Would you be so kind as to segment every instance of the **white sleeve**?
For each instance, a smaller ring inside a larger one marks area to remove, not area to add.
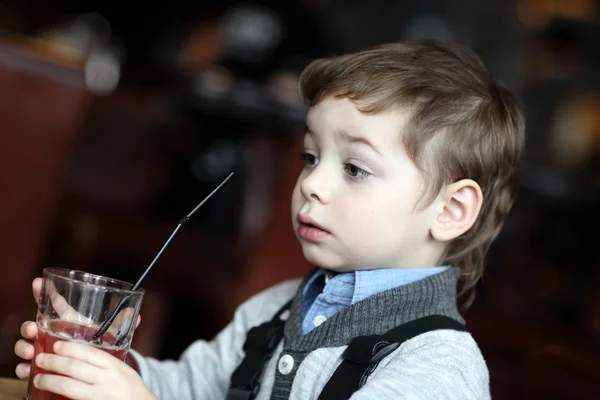
[[[293,297],[300,282],[296,280],[279,284],[251,298],[236,310],[233,320],[212,341],[197,340],[189,346],[178,361],[162,361],[144,357],[132,349],[131,353],[138,367],[141,377],[152,392],[162,400],[224,399],[229,386],[231,375],[242,359],[244,354],[242,349],[248,330],[252,327],[258,325],[271,319],[278,310]]]
[[[350,400],[396,399],[401,400],[439,400],[443,399],[462,400],[487,400],[491,399],[489,384],[489,373],[482,355],[476,343],[469,333],[447,330],[441,330],[426,333],[406,342],[393,353],[383,359],[363,387],[353,394]]]

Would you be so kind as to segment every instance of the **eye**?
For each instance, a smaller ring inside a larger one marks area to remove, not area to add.
[[[369,176],[369,173],[353,164],[349,163],[346,163],[344,167],[345,172],[352,178],[363,179]]]
[[[318,164],[318,157],[310,153],[304,152],[302,154],[301,152],[301,157],[304,161],[305,160],[307,166],[314,166]]]

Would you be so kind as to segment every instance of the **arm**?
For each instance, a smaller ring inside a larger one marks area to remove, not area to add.
[[[421,335],[407,342],[389,356],[384,359],[368,379],[365,385],[352,396],[351,400],[396,399],[427,399],[486,400],[490,399],[489,376],[486,364],[476,343],[468,333],[442,330]]]
[[[245,340],[247,331],[252,327],[271,319],[278,309],[294,295],[298,285],[299,281],[289,281],[278,285],[255,296],[238,308],[231,323],[211,341],[199,340],[190,345],[178,361],[160,361],[150,358],[145,358],[135,351],[131,351],[139,373],[150,390],[162,400],[223,399],[229,387],[231,374],[241,361],[244,355],[242,348]]]

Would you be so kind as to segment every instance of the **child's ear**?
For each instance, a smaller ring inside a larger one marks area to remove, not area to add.
[[[481,188],[476,182],[470,179],[464,179],[447,186],[443,191],[441,196],[443,203],[441,210],[436,216],[431,228],[431,234],[434,239],[440,242],[447,242],[460,236],[471,228],[475,222],[480,211],[483,199]]]

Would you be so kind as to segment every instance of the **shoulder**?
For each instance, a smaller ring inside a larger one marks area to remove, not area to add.
[[[279,283],[271,287],[252,296],[238,307],[235,313],[234,319],[243,320],[245,326],[254,326],[271,319],[276,312],[295,296],[300,284],[302,280],[298,278],[299,279],[287,280]]]
[[[413,398],[450,399],[490,399],[488,368],[478,345],[469,333],[450,330],[439,330],[426,333],[407,341],[389,356],[383,359],[368,381],[366,387],[371,384],[375,390],[377,386],[386,386],[397,380],[398,385],[390,384],[401,391],[416,394]]]
[[[460,354],[469,354],[479,359],[483,360],[479,347],[470,333],[466,332],[458,331],[447,329],[439,329],[441,330],[430,331],[415,337],[405,342],[399,349],[405,354],[412,352],[422,352],[423,350],[432,351],[437,350],[444,352],[459,347],[462,349]]]

